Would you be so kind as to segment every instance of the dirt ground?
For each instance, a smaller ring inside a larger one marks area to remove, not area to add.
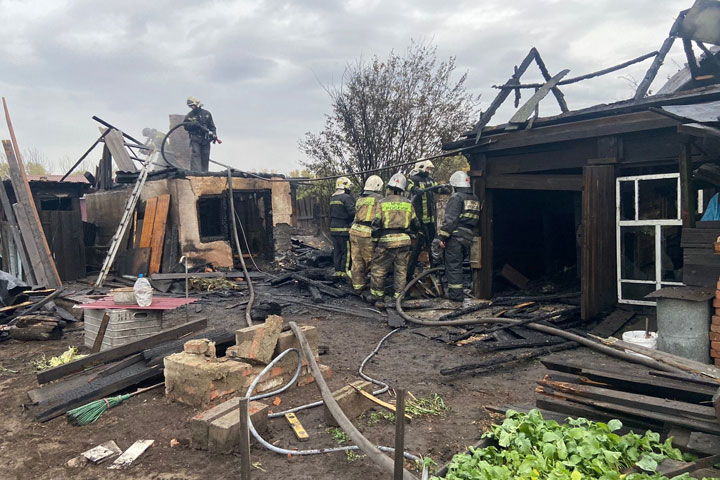
[[[182,446],[171,447],[171,439],[189,439],[188,420],[197,412],[190,407],[167,401],[160,389],[141,394],[106,413],[94,424],[81,427],[70,426],[62,416],[46,423],[37,423],[25,405],[30,402],[25,392],[38,386],[32,361],[42,354],[49,356],[60,354],[70,345],[79,346],[83,343],[81,324],[76,324],[60,341],[38,342],[7,341],[0,345],[0,416],[0,477],[4,479],[93,479],[97,478],[186,479],[228,478],[239,475],[239,457],[235,455],[216,455]],[[491,423],[500,417],[485,410],[487,405],[533,404],[535,383],[546,371],[537,360],[484,376],[443,377],[439,369],[479,360],[480,355],[473,346],[451,346],[419,334],[422,330],[410,328],[394,334],[366,368],[365,373],[397,388],[404,387],[418,397],[438,393],[450,409],[444,416],[416,418],[406,426],[406,450],[416,455],[429,456],[442,466],[455,453],[476,442]],[[320,362],[331,367],[334,374],[328,385],[334,390],[360,378],[356,372],[361,362],[391,329],[381,319],[373,320],[293,306],[283,310],[284,319],[316,326],[320,333],[320,344],[329,346],[329,352],[320,357]],[[348,461],[344,453],[288,457],[273,453],[256,444],[252,447],[253,478],[282,478],[323,480],[340,478],[384,479],[389,477],[365,458]],[[107,470],[107,464],[73,469],[66,466],[67,461],[85,450],[112,439],[124,450],[138,439],[155,439],[155,444],[129,470],[120,472]],[[309,442],[298,442],[283,419],[272,419],[265,439],[276,445],[291,449],[332,447],[337,445],[324,426],[322,407],[297,413],[310,436]],[[244,326],[243,307],[225,309],[239,299],[206,296],[198,303],[203,307],[190,307],[190,319],[208,317],[210,327],[225,326],[238,328]],[[393,446],[395,426],[386,420],[372,426],[362,417],[354,423],[371,440],[381,445]],[[320,399],[318,388],[313,384],[280,394],[281,404],[276,409],[285,409]],[[601,362],[607,358],[584,349],[556,354],[561,357],[595,358]],[[186,313],[180,311],[167,314],[169,323],[184,321]]]

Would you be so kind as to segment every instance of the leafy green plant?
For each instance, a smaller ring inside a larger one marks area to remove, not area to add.
[[[326,432],[330,434],[335,441],[336,441],[338,445],[342,445],[350,441],[349,437],[342,429],[338,428],[326,428]],[[346,450],[345,452],[346,458],[348,462],[353,462],[358,459],[364,458],[366,456],[364,454],[360,454],[353,450]]]
[[[582,480],[587,479],[610,480],[669,480],[655,472],[659,463],[665,458],[684,460],[683,454],[672,446],[672,437],[661,443],[659,433],[648,431],[643,435],[632,433],[620,436],[614,432],[623,427],[619,420],[612,420],[606,424],[601,422],[593,422],[583,418],[569,419],[563,424],[550,420],[544,420],[537,409],[525,414],[509,410],[502,425],[494,425],[484,436],[492,439],[499,445],[478,449],[470,448],[469,453],[456,454],[451,461],[445,480],[508,480],[513,479]],[[634,465],[644,472],[625,475],[621,472]],[[686,474],[672,478],[677,480],[693,478]]]
[[[405,410],[406,412],[414,417],[443,415],[448,409],[443,400],[436,392],[427,397],[415,397],[412,393],[408,392],[410,398],[406,401]]]

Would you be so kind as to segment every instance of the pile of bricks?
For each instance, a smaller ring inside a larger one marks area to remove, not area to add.
[[[718,280],[716,287],[716,292],[714,302],[713,300],[714,314],[711,320],[709,337],[710,337],[711,356],[715,366],[720,367],[720,280]]]

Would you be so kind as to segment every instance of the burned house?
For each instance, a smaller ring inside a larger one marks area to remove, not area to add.
[[[696,38],[698,12],[707,2],[699,1],[693,9],[681,13],[661,49],[620,65],[564,81],[567,69],[551,77],[537,50],[532,49],[479,120],[474,129],[443,147],[446,151],[461,152],[468,158],[475,191],[483,205],[480,226],[480,268],[474,270],[474,292],[482,298],[492,298],[501,268],[520,273],[531,280],[569,271],[576,272],[576,284],[581,289],[582,318],[590,318],[616,303],[655,305],[647,295],[662,287],[689,285],[714,287],[720,273],[720,257],[713,255],[713,245],[720,233],[716,226],[698,220],[719,184],[705,166],[693,174],[703,164],[720,164],[720,131],[717,127],[720,113],[720,60],[702,42],[720,43],[720,39]],[[655,58],[633,99],[570,111],[559,86],[612,72],[648,58]],[[689,65],[671,79],[656,95],[647,96],[648,89],[675,38],[683,38]],[[501,103],[513,92],[518,96],[523,89],[534,89],[534,94],[521,106],[506,125],[486,126]],[[563,113],[552,117],[537,116],[538,103],[552,92]],[[546,80],[543,84],[521,84],[520,78],[531,63],[536,62]],[[703,54],[696,60],[691,41],[701,48]]]

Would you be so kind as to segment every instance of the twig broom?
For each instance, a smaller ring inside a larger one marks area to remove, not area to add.
[[[139,389],[133,393],[115,396],[94,401],[66,412],[66,416],[68,423],[79,426],[85,425],[93,423],[107,410],[120,404],[129,398],[140,393],[162,386],[165,382],[148,387]]]

